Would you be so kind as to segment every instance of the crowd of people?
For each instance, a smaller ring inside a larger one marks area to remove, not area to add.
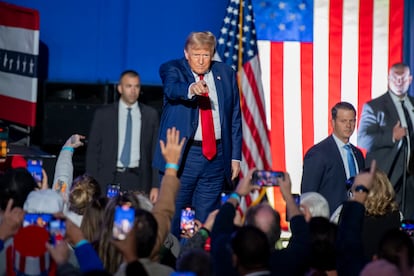
[[[138,102],[141,84],[140,75],[131,69],[122,73],[117,87],[120,97],[118,102],[97,110],[89,133],[85,173],[75,177],[72,158],[78,148],[84,146],[85,135],[72,134],[62,147],[56,162],[52,186],[48,187],[48,175],[43,170],[43,177],[36,180],[25,167],[25,162],[7,162],[12,165],[4,169],[0,176],[0,275],[183,275],[187,276],[234,275],[414,275],[414,245],[409,232],[401,228],[401,221],[411,218],[410,200],[411,171],[411,118],[404,111],[404,103],[412,100],[406,93],[412,78],[408,66],[397,63],[390,68],[388,93],[381,97],[390,101],[373,99],[364,106],[358,135],[369,156],[366,161],[362,150],[349,142],[357,122],[356,109],[348,102],[339,102],[331,110],[333,134],[309,149],[304,157],[300,203],[291,193],[292,185],[288,171],[281,173],[276,179],[285,203],[290,235],[287,245],[281,245],[281,215],[265,200],[249,207],[242,216],[240,210],[242,198],[261,188],[251,179],[257,168],[253,168],[234,186],[239,175],[242,149],[242,122],[236,73],[227,65],[213,60],[217,41],[211,32],[194,32],[189,35],[184,45],[184,58],[167,62],[159,68],[164,87],[164,105],[160,120],[152,108]],[[184,208],[187,220],[194,219],[185,229],[180,229],[180,215]],[[393,158],[390,166],[377,154],[389,149],[387,158]],[[221,203],[220,196],[225,187],[231,187],[231,193]],[[395,170],[403,166],[395,183]],[[406,104],[412,111],[414,104]]]

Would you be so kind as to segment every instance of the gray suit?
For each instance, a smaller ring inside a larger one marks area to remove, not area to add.
[[[395,189],[399,203],[401,204],[402,186],[403,173],[406,165],[404,158],[404,147],[399,146],[400,143],[392,141],[393,133],[393,128],[400,119],[397,110],[389,93],[392,92],[388,92],[366,103],[363,108],[358,131],[358,145],[367,150],[366,163],[368,166],[374,158],[377,162],[377,167],[385,172],[388,176]],[[409,192],[414,190],[414,181],[413,176],[407,174],[407,188],[406,207],[407,212],[404,214],[406,218],[411,218],[414,213],[414,194]],[[414,99],[409,97],[410,102],[414,105]]]
[[[96,110],[88,139],[86,162],[86,172],[90,174],[98,180],[104,192],[108,183],[112,183],[115,179],[116,173],[118,149],[118,102]],[[140,164],[138,172],[139,180],[135,183],[121,183],[122,190],[136,190],[148,193],[152,187],[159,187],[158,172],[152,168],[152,161],[156,143],[158,142],[159,116],[157,111],[153,108],[138,102],[141,114],[141,134],[140,157]]]

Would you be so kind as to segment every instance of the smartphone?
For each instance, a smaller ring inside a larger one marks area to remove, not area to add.
[[[298,206],[299,209],[300,205],[300,194],[292,194],[292,196],[295,202],[296,206]],[[290,216],[288,212],[287,205],[286,208],[286,221],[289,221],[289,218]]]
[[[112,183],[114,184],[109,184],[107,185],[107,189],[106,194],[107,198],[111,198],[116,197],[119,195],[120,191],[120,184],[118,183]]]
[[[284,178],[284,172],[280,171],[262,170],[257,170],[253,172],[252,179],[252,183],[253,185],[257,185],[261,187],[266,186],[279,186],[278,179],[280,177]]]
[[[116,206],[114,216],[113,230],[112,233],[114,239],[121,240],[125,240],[126,237],[133,227],[134,226],[135,212],[134,208],[129,204],[124,204]]]
[[[49,230],[49,226],[50,220],[51,222],[53,218],[53,214],[43,213],[26,213],[24,216],[23,223],[23,227],[25,227],[31,225],[35,225],[46,228],[48,230]]]
[[[36,182],[42,182],[43,177],[42,170],[42,160],[38,159],[28,159],[27,162],[27,169],[29,172],[34,178]]]
[[[228,197],[229,199],[230,194],[228,193],[223,192],[222,194],[221,192],[221,205],[222,205],[226,202],[227,202]]]
[[[50,242],[53,246],[54,245],[61,241],[63,241],[66,234],[66,223],[64,219],[58,218],[54,218],[49,222],[49,226]]]
[[[401,222],[400,229],[405,232],[410,236],[414,236],[414,220],[408,220],[406,219]]]
[[[193,234],[195,230],[195,211],[194,207],[189,207],[191,206],[184,208],[181,210],[181,214],[180,227],[182,234],[184,234],[188,233]]]
[[[1,126],[0,129],[0,160],[2,160],[6,159],[7,155],[7,153],[9,134],[8,127],[5,127]]]

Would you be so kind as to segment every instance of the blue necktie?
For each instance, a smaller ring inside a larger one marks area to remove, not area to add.
[[[349,170],[349,174],[350,173],[349,177],[352,177],[356,175],[356,168],[354,160],[351,146],[348,144],[347,144],[343,146],[346,149],[347,153],[347,158]]]
[[[124,145],[121,155],[120,160],[124,167],[128,167],[130,162],[131,145],[132,127],[132,123],[131,108],[127,108],[128,110],[127,118],[126,123],[126,127]]]

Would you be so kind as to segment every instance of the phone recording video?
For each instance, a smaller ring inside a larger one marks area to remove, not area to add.
[[[5,160],[7,156],[7,152],[9,135],[8,128],[6,127],[0,126],[0,160]]]
[[[113,232],[112,234],[114,239],[121,240],[125,240],[125,239],[127,235],[131,230],[133,228],[135,216],[135,211],[133,207],[129,204],[122,204],[124,205],[120,205],[116,206],[114,215]]]
[[[284,178],[284,172],[280,171],[262,170],[257,170],[253,172],[252,179],[252,183],[253,185],[257,185],[261,187],[272,186],[279,186],[278,179],[280,177]]]
[[[40,227],[43,227],[48,229],[50,221],[53,219],[53,214],[43,213],[26,213],[24,216],[23,223],[23,227],[25,227],[31,225],[36,225]]]
[[[42,182],[43,178],[42,169],[42,160],[38,159],[28,159],[27,162],[27,169],[29,172],[34,178],[36,182]]]
[[[181,214],[180,227],[182,234],[193,234],[195,230],[195,209],[192,207],[187,207],[183,209],[182,208]]]
[[[49,224],[50,244],[55,245],[60,242],[63,241],[66,234],[66,222],[64,219],[54,218],[49,223]]]
[[[107,190],[106,194],[107,198],[111,198],[116,197],[120,194],[120,184],[118,183],[114,183],[116,184],[108,184],[107,186]]]
[[[401,222],[400,229],[405,232],[411,237],[413,237],[414,235],[414,220],[410,220],[406,219]]]

